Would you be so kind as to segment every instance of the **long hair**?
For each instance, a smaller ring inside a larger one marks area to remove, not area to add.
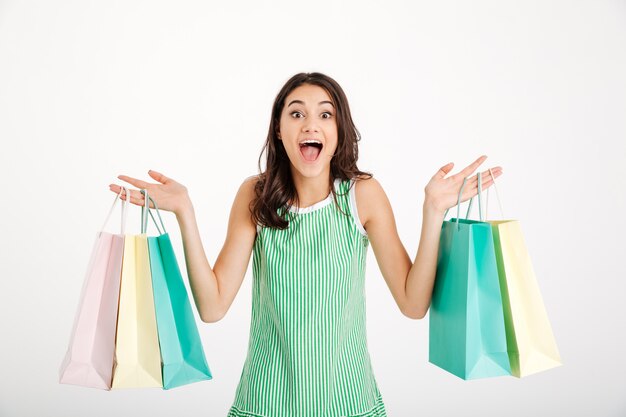
[[[372,178],[373,174],[360,171],[357,166],[358,154],[358,142],[362,139],[352,119],[346,95],[338,83],[328,76],[317,72],[299,73],[290,78],[278,93],[273,104],[268,135],[258,160],[259,175],[255,187],[255,197],[251,203],[250,208],[254,222],[265,227],[285,229],[289,226],[289,220],[294,219],[291,215],[289,201],[292,201],[299,206],[297,192],[291,175],[289,159],[283,144],[278,138],[280,120],[287,96],[299,86],[306,84],[319,86],[327,92],[335,106],[338,139],[337,148],[330,162],[330,170],[329,187],[333,195],[334,202],[339,207],[333,184],[336,179],[346,180],[362,176]],[[264,151],[266,155],[266,170],[262,173],[261,164]]]

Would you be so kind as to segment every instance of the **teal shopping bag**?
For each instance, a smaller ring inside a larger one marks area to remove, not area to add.
[[[147,237],[148,245],[157,325],[162,364],[163,388],[167,389],[204,380],[213,379],[207,363],[187,292],[183,281],[169,236],[166,232],[155,201],[141,190],[146,197],[146,207],[142,208],[143,229],[141,233],[146,233],[147,221],[147,212],[151,216],[159,232],[159,237]],[[148,207],[148,200],[153,203],[161,224],[161,230]]]
[[[482,221],[481,195],[482,191],[481,177],[478,173],[478,194],[480,221],[468,220],[473,197],[469,204],[466,219],[459,219],[461,195],[467,180],[466,178],[460,191],[457,205],[457,217],[443,223],[441,232],[435,284],[433,290],[429,319],[429,362],[463,379],[473,379],[491,377],[511,374],[507,348],[503,309],[491,225]]]

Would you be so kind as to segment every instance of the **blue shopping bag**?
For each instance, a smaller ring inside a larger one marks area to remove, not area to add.
[[[468,220],[473,198],[470,202],[465,220],[459,218],[461,197],[467,178],[464,181],[459,194],[457,206],[457,217],[443,222],[441,233],[436,275],[429,316],[429,362],[463,379],[473,379],[499,376],[511,374],[507,346],[501,294],[491,224],[483,221],[481,203],[482,185],[480,172],[478,178],[478,194],[480,221]]]
[[[147,237],[155,309],[161,355],[163,380],[163,388],[168,389],[204,380],[212,379],[212,375],[206,360],[202,344],[188,296],[169,236],[166,232],[155,201],[142,189],[142,194],[146,195],[146,206],[142,208],[142,233],[146,233],[147,223],[147,212],[151,216],[159,232],[159,237]],[[152,202],[161,224],[160,229],[150,210],[148,200]]]

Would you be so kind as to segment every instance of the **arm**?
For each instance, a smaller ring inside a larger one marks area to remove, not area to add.
[[[242,284],[249,262],[256,233],[256,225],[253,223],[249,209],[249,204],[254,196],[254,184],[257,180],[253,178],[245,180],[238,191],[231,209],[226,240],[213,268],[209,264],[205,254],[199,234],[193,207],[190,202],[177,215],[183,242],[186,264],[191,288],[196,306],[202,321],[210,323],[220,321],[229,309]]]
[[[356,191],[358,211],[363,206],[363,221],[381,272],[401,312],[409,318],[420,319],[424,317],[429,308],[436,274],[439,241],[445,210],[457,203],[458,191],[464,178],[469,175],[483,162],[485,157],[481,157],[461,172],[448,178],[444,178],[452,168],[453,164],[448,164],[440,169],[425,188],[422,228],[417,253],[412,263],[398,235],[391,205],[381,185],[374,178],[358,181]],[[466,185],[461,201],[465,201],[477,194],[477,180],[474,176]],[[483,188],[488,188],[493,182],[488,170],[483,174]],[[500,167],[492,168],[494,177],[498,177],[502,171]]]

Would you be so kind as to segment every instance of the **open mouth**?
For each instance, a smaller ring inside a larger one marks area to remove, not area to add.
[[[300,151],[302,155],[305,160],[311,162],[316,161],[320,154],[323,146],[322,144],[314,143],[307,144],[300,144]]]

